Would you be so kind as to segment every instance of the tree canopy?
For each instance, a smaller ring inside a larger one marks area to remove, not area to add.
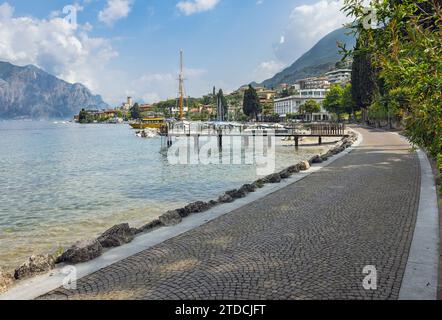
[[[301,107],[301,112],[303,113],[310,114],[317,113],[321,111],[321,106],[314,100],[307,100]]]
[[[324,107],[328,112],[336,114],[340,119],[340,115],[345,112],[345,110],[342,101],[343,103],[343,93],[344,91],[341,85],[333,85],[330,89],[330,90],[327,94],[323,104]]]
[[[440,0],[426,0],[404,1],[388,0],[371,2],[379,22],[377,26],[367,26],[367,13],[360,0],[345,0],[343,10],[355,19],[349,26],[359,38],[358,42],[359,46],[351,53],[354,58],[353,90],[355,104],[362,107],[387,108],[389,115],[393,107],[404,116],[406,134],[412,142],[424,148],[438,160],[439,168],[442,172],[442,20],[442,13]],[[382,87],[371,101],[363,97],[363,90],[369,90],[373,84],[372,78],[374,74],[373,70],[377,70],[378,83],[382,82]],[[362,86],[363,78],[369,79],[369,88]]]
[[[220,102],[222,106],[223,112],[222,119],[227,119],[229,106],[228,107],[228,103],[223,93],[223,91],[224,90],[220,89],[217,95],[217,98]]]
[[[249,84],[249,88],[245,91],[244,96],[243,108],[244,114],[248,116],[250,118],[254,118],[256,119],[262,109],[258,95],[255,89],[250,85]]]
[[[136,103],[131,107],[130,112],[132,120],[133,119],[139,119],[141,118],[141,114],[140,110],[139,105],[140,104]]]

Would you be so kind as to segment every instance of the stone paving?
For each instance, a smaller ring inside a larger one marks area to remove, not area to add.
[[[415,223],[419,198],[420,170],[417,154],[410,152],[410,146],[397,136],[373,130],[357,128],[364,135],[364,142],[348,155],[337,160],[332,164],[300,181],[193,230],[110,266],[79,280],[75,292],[59,288],[39,299],[259,299],[398,299]],[[362,284],[365,276],[362,271],[365,265],[375,265],[378,273],[378,290],[365,291]]]

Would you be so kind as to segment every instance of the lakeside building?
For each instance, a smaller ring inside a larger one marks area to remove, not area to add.
[[[351,81],[351,77],[352,71],[351,69],[338,69],[326,73],[326,75],[330,84],[345,84]]]
[[[211,105],[199,105],[195,107],[190,109],[189,112],[191,114],[207,113],[211,115],[215,113],[216,109]]]
[[[212,105],[202,105],[200,108],[199,113],[206,112],[209,114],[214,114],[216,110]]]
[[[122,104],[121,109],[124,110],[128,111],[133,105],[133,101],[132,97],[127,97],[127,101],[123,103]]]
[[[330,87],[329,77],[311,77],[309,78],[298,80],[295,84],[295,90],[302,90],[321,89],[329,89]]]
[[[301,106],[305,104],[309,100],[313,100],[317,102],[321,107],[321,111],[312,115],[307,114],[305,119],[308,121],[325,121],[330,119],[330,114],[321,106],[324,100],[329,89],[306,89],[302,90],[299,90],[296,95],[292,95],[287,97],[276,99],[274,101],[274,110],[281,118],[285,118],[288,113],[295,114],[299,113]]]
[[[271,90],[264,87],[257,87],[255,89],[259,98],[261,104],[264,104],[273,103],[274,98],[276,94],[276,92],[275,90]]]
[[[152,105],[148,104],[141,104],[140,103],[139,108],[141,115],[146,116],[147,116],[154,112],[154,109]]]
[[[101,112],[98,115],[102,118],[114,118],[118,115],[118,111],[116,110],[105,110]]]
[[[180,110],[178,99],[177,98],[177,102],[175,106],[171,108],[171,113],[174,114],[179,114]],[[185,113],[189,111],[189,108],[188,108],[186,99],[185,99],[183,108],[183,112]]]
[[[290,86],[290,85],[286,83],[282,83],[278,85],[276,89],[279,93],[280,92],[284,90],[289,88]]]
[[[297,91],[302,89],[300,84],[298,83],[296,83],[290,86],[291,91],[292,90]]]
[[[100,122],[107,121],[111,119],[118,119],[121,115],[121,110],[114,109],[102,110],[84,110],[84,109],[80,112],[81,113],[74,116],[74,121],[79,123],[80,119],[80,115],[83,111],[85,115],[90,121],[88,122],[96,121]]]

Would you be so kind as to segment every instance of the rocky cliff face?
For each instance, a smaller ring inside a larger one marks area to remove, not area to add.
[[[47,119],[50,118],[69,118],[78,113],[82,108],[89,109],[101,109],[107,107],[100,96],[92,94],[89,89],[80,84],[70,84],[53,76],[34,66],[19,67],[6,62],[0,62],[0,118],[6,119],[21,118]]]

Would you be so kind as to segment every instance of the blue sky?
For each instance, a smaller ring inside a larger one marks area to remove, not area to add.
[[[16,0],[0,1],[0,60],[5,60],[19,65],[34,64],[70,82],[80,82],[85,84],[95,93],[101,94],[107,102],[116,105],[122,101],[126,95],[133,95],[136,100],[150,102],[176,96],[179,49],[184,49],[185,61],[186,90],[189,95],[198,96],[210,92],[213,85],[223,88],[226,93],[254,80],[262,81],[293,62],[323,36],[341,26],[347,19],[339,10],[342,0],[112,0],[42,1]],[[70,9],[63,14],[63,9],[67,4],[76,7],[77,24],[76,29],[70,22]]]

